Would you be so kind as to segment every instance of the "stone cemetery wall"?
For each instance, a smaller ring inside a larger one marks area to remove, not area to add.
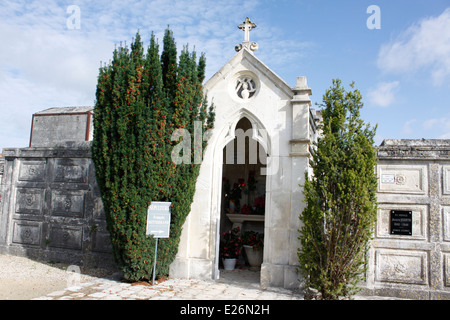
[[[367,281],[367,288],[372,294],[389,295],[419,299],[450,299],[450,140],[385,140],[378,150],[378,213],[374,239],[369,258],[369,269]]]
[[[101,200],[95,178],[94,166],[91,160],[90,141],[63,148],[38,148],[4,149],[5,162],[0,190],[1,199],[0,208],[0,253],[6,253],[26,256],[39,259],[100,266],[112,263],[112,253]]]

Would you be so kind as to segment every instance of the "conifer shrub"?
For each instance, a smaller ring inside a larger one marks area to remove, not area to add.
[[[299,261],[299,270],[305,278],[306,285],[320,291],[322,299],[337,299],[343,296],[350,296],[358,291],[357,284],[365,274],[366,256],[369,242],[372,236],[377,210],[376,200],[377,180],[375,171],[376,161],[376,149],[373,144],[376,128],[372,128],[360,118],[360,110],[363,106],[361,93],[351,84],[352,90],[346,91],[341,85],[341,80],[333,80],[333,85],[323,96],[322,112],[323,120],[323,134],[315,145],[310,163],[311,175],[305,174],[304,192],[306,207],[300,215],[302,225],[299,238],[301,245],[298,253]]]
[[[127,280],[138,281],[152,278],[155,245],[156,239],[146,235],[147,210],[152,201],[172,201],[171,212],[170,239],[159,239],[156,278],[168,275],[170,266],[177,253],[182,227],[189,212],[193,197],[200,164],[194,161],[194,152],[190,154],[191,161],[176,165],[171,158],[172,149],[180,141],[170,139],[174,130],[182,128],[190,132],[191,145],[202,150],[206,149],[206,141],[202,141],[200,145],[194,141],[194,122],[198,123],[202,134],[213,127],[214,117],[213,106],[208,107],[202,85],[205,74],[205,56],[201,55],[197,61],[196,52],[189,52],[186,45],[178,60],[176,45],[171,30],[167,29],[164,36],[163,51],[159,54],[159,46],[153,34],[146,52],[138,32],[129,49],[121,44],[113,53],[112,61],[100,67],[97,86],[94,114],[94,134],[92,152],[98,186],[100,190],[115,260]]]

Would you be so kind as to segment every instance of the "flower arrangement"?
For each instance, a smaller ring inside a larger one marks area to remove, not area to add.
[[[250,170],[248,176],[247,183],[243,178],[239,178],[231,186],[229,179],[224,176],[222,180],[223,184],[224,199],[228,201],[225,202],[225,209],[230,213],[239,213],[247,215],[252,214],[257,214],[259,215],[264,214],[265,208],[265,195],[255,197],[257,182],[254,171]],[[242,198],[242,193],[249,196]],[[247,201],[243,205],[241,205],[241,201]]]
[[[264,234],[249,230],[251,231],[245,231],[242,237],[243,245],[252,246],[254,250],[262,249],[264,244]]]
[[[249,213],[250,215],[251,208],[245,204],[241,209],[241,213],[244,214],[248,215]]]
[[[236,260],[240,256],[242,248],[242,239],[240,236],[240,228],[236,227],[221,234],[222,239],[221,256],[222,258],[231,259],[235,258]]]

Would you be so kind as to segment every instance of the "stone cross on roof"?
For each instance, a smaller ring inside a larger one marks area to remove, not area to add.
[[[258,48],[258,44],[255,42],[250,43],[249,38],[249,34],[251,30],[257,27],[255,23],[252,23],[248,17],[247,17],[243,23],[238,25],[238,28],[243,30],[245,33],[244,43],[236,45],[235,50],[239,52],[244,46],[252,51],[256,51]]]
[[[245,20],[242,24],[238,25],[238,28],[243,30],[245,33],[245,42],[249,42],[249,34],[251,30],[257,27],[255,23],[252,23],[248,17],[247,16]]]

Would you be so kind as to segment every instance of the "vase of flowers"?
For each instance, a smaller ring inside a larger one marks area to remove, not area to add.
[[[242,247],[242,240],[240,236],[240,228],[236,227],[221,234],[221,247],[220,254],[223,260],[225,270],[233,270],[235,266],[236,261],[239,257],[241,253]]]
[[[249,270],[260,270],[263,259],[263,254],[264,234],[253,231],[245,231],[242,237],[243,247],[244,247],[248,262],[250,266]]]

